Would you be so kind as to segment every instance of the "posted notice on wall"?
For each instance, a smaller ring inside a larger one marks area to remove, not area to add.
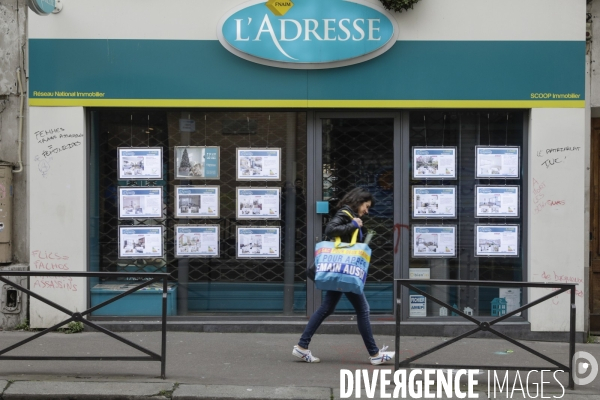
[[[413,147],[413,179],[456,179],[456,147]]]
[[[409,279],[422,280],[426,280],[430,279],[431,274],[430,273],[430,268],[409,268]]]
[[[519,167],[520,153],[520,147],[502,147],[476,146],[476,178],[498,178],[502,179],[511,178],[519,178],[520,166]]]
[[[519,234],[519,225],[476,225],[476,256],[518,256]]]
[[[162,180],[162,148],[158,147],[154,148],[118,148],[118,180]]]
[[[413,257],[456,257],[456,226],[452,225],[437,226],[427,225],[413,225]]]
[[[422,295],[411,295],[409,300],[410,308],[409,317],[427,317],[426,297]]]
[[[456,186],[413,186],[413,218],[456,218]]]
[[[175,257],[219,257],[219,225],[175,225]]]
[[[119,258],[154,258],[163,256],[163,226],[145,226],[119,226]]]
[[[515,218],[519,217],[519,186],[476,186],[476,217],[492,218],[497,217],[502,217]]]
[[[237,180],[281,180],[281,150],[278,148],[263,148],[259,149],[255,148],[237,148]]]
[[[175,146],[174,150],[175,154],[175,179],[184,179],[188,180],[201,179],[219,179],[220,175],[220,147],[216,146],[209,147],[203,146]]]
[[[118,187],[119,199],[119,219],[155,218],[163,218],[162,187],[147,187],[143,188],[129,187]]]
[[[499,298],[504,298],[507,302],[506,306],[507,306],[506,312],[509,313],[521,307],[521,289],[517,288],[499,288]],[[521,314],[521,313],[514,314],[519,317]]]
[[[175,186],[176,194],[176,200],[175,218],[219,218],[220,214],[219,205],[219,186]]]
[[[265,188],[257,189],[251,188],[237,187],[237,219],[280,219],[280,188]]]
[[[237,227],[237,258],[280,258],[280,227]]]

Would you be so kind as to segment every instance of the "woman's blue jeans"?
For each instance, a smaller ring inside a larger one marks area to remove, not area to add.
[[[336,306],[341,298],[343,293],[353,306],[356,312],[358,328],[368,352],[372,356],[378,355],[379,349],[375,343],[371,329],[370,318],[370,308],[368,303],[364,294],[357,294],[349,292],[326,291],[321,305],[317,311],[312,315],[298,343],[302,348],[308,348],[310,342],[312,337],[323,321],[334,312]]]

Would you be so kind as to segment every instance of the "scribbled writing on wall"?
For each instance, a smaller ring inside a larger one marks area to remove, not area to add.
[[[48,176],[50,172],[53,159],[57,155],[78,147],[83,144],[82,140],[76,140],[79,138],[83,138],[84,134],[80,132],[76,133],[68,133],[64,127],[54,127],[52,128],[39,130],[34,132],[35,139],[38,144],[42,144],[46,147],[40,150],[41,154],[36,155],[34,159],[38,164],[38,169],[44,178]]]
[[[542,279],[547,282],[570,283],[574,283],[580,285],[575,288],[575,292],[576,296],[582,298],[584,297],[583,284],[583,279],[578,277],[558,273],[554,270],[550,272],[543,271],[541,275]],[[560,301],[559,295],[553,297],[552,302],[555,305],[559,305]],[[560,290],[557,287],[549,289],[551,292]],[[534,274],[535,277],[539,274]]]
[[[69,258],[68,256],[59,254],[59,253],[50,251],[42,250],[32,250],[33,260],[33,264],[36,270],[46,270],[51,271],[58,270],[56,271],[64,270],[62,271],[69,270],[67,262]]]
[[[77,284],[73,282],[71,277],[39,277],[34,279],[33,288],[54,289],[61,289],[69,291],[78,291]]]
[[[563,199],[551,199],[547,198],[545,193],[546,185],[544,181],[539,181],[533,178],[533,182],[532,186],[533,194],[534,213],[537,214],[547,208],[554,208],[564,206],[567,202]]]
[[[566,146],[568,147],[549,148],[542,150],[537,151],[537,157],[544,158],[547,158],[540,164],[546,167],[547,169],[567,161],[568,153],[573,152],[579,152],[582,147],[574,146]]]

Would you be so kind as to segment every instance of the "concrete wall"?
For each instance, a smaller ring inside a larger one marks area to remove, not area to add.
[[[31,271],[87,271],[87,175],[86,160],[85,123],[84,111],[82,107],[54,108],[33,107],[30,113],[31,122],[28,134],[30,139],[30,159],[34,160],[34,167],[31,172],[29,194],[32,200],[30,245],[32,250],[31,263]],[[87,287],[85,278],[65,278],[35,277],[30,280],[31,290],[72,311],[81,311],[85,309],[87,298]],[[31,299],[30,321],[31,327],[38,328],[51,326],[65,319],[65,314],[35,299]]]
[[[529,222],[528,249],[529,281],[559,283],[578,283],[576,301],[578,313],[577,318],[577,331],[583,331],[585,290],[584,283],[587,279],[584,275],[584,244],[587,240],[584,224],[585,182],[585,109],[533,109],[531,113],[530,126],[528,183],[529,187]],[[569,329],[569,295],[564,293],[533,308],[529,318],[533,331],[565,331]],[[550,289],[531,289],[530,300],[536,299],[549,293]]]

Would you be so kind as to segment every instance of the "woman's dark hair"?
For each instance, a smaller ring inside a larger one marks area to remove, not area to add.
[[[365,189],[360,187],[356,187],[344,195],[342,199],[338,202],[337,207],[339,209],[344,206],[349,206],[354,212],[358,211],[359,206],[368,201],[371,201],[371,205],[372,207],[375,203],[373,196],[370,192]]]

